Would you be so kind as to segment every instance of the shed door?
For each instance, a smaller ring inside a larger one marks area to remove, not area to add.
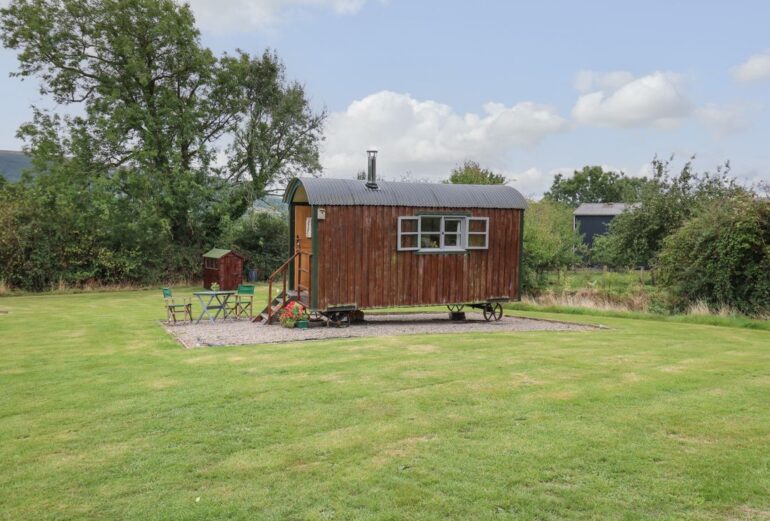
[[[312,239],[309,235],[310,228],[311,210],[311,206],[301,205],[294,206],[295,216],[295,233],[299,238],[300,250],[308,255],[301,255],[301,272],[299,258],[295,262],[294,271],[295,269],[295,276],[294,280],[306,288],[310,287],[309,267],[310,255],[312,251]]]

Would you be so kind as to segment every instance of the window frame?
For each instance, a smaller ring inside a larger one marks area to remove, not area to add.
[[[421,220],[420,216],[398,216],[398,234],[397,243],[398,251],[420,251],[420,245]],[[402,222],[409,220],[415,220],[417,224],[415,232],[403,232]],[[402,247],[402,236],[416,236],[416,247]]]
[[[414,251],[420,253],[456,253],[471,250],[485,250],[489,248],[489,217],[475,217],[459,214],[441,214],[426,213],[416,215],[398,216],[397,245],[397,251]],[[422,218],[440,218],[440,225],[438,231],[423,232],[422,225]],[[439,235],[439,246],[435,248],[426,248],[421,246],[423,235]],[[470,235],[484,237],[484,246],[470,246]],[[471,232],[471,221],[484,222],[484,232]],[[411,247],[403,246],[403,239],[406,235],[416,237],[415,246]],[[457,245],[449,246],[445,245],[445,238],[447,234],[457,236]],[[416,231],[404,231],[404,221],[416,221]],[[447,221],[457,221],[458,230],[454,232],[446,232]]]
[[[465,235],[466,241],[465,248],[468,250],[485,250],[489,249],[489,217],[467,217],[467,231]],[[473,236],[484,236],[484,246],[470,246],[470,237]],[[471,231],[471,222],[473,221],[484,222],[484,232],[479,232]]]

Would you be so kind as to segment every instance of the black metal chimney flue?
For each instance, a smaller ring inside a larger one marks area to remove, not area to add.
[[[367,179],[366,186],[371,189],[378,189],[376,178],[376,162],[377,150],[367,150],[368,160],[368,164]]]

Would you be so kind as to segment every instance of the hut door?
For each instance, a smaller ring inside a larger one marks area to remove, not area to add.
[[[297,205],[294,207],[295,215],[295,232],[299,239],[300,250],[308,255],[301,255],[302,272],[299,271],[300,267],[299,257],[295,263],[294,269],[295,271],[295,287],[297,282],[306,288],[310,287],[309,267],[310,255],[312,251],[312,240],[309,235],[311,214],[311,207],[304,205]]]

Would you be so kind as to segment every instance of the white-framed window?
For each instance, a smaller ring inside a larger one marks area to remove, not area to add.
[[[478,218],[454,215],[421,215],[419,216],[403,216],[398,219],[398,251],[420,251],[429,252],[452,251],[463,251],[467,249],[488,249],[488,217]]]
[[[399,217],[398,224],[398,251],[414,251],[419,250],[419,237],[420,217]]]
[[[469,217],[467,220],[467,230],[466,249],[488,249],[489,235],[489,217]]]

